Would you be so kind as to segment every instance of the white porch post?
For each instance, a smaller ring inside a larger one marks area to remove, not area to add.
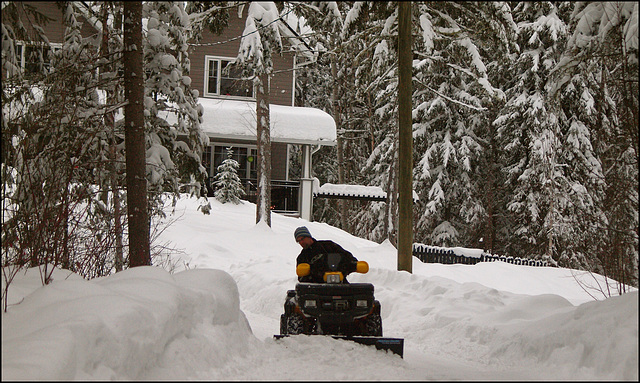
[[[303,157],[302,176],[300,180],[300,187],[299,202],[301,219],[302,218],[312,222],[313,192],[313,178],[311,178],[312,162],[312,154],[310,145],[303,145],[302,153]]]

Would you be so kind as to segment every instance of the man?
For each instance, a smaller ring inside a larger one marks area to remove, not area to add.
[[[306,226],[301,226],[296,229],[293,236],[303,249],[297,258],[297,264],[306,263],[310,265],[311,271],[309,275],[298,278],[300,282],[324,283],[324,273],[328,271],[327,254],[337,253],[343,256],[338,265],[338,271],[342,271],[344,278],[344,282],[347,282],[346,278],[347,274],[356,271],[358,261],[351,253],[332,241],[328,240],[317,240],[313,238]]]

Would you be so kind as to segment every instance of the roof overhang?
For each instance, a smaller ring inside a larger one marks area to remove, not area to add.
[[[319,187],[316,187],[313,193],[314,197],[319,198],[326,198],[349,199],[377,201],[387,201],[387,193],[382,188],[375,186],[354,185],[326,183]],[[412,191],[413,199],[414,203],[418,201],[419,197],[415,191]]]
[[[331,146],[336,145],[336,125],[333,117],[320,109],[305,107],[294,107],[270,104],[270,125],[271,141],[284,143],[318,145]],[[256,101],[246,101],[203,98],[199,98],[199,102],[203,109],[203,121],[200,129],[208,136],[213,138],[256,141]]]

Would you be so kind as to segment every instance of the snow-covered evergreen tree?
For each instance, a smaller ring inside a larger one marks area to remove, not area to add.
[[[421,37],[414,40],[414,57],[424,58],[414,62],[414,146],[416,173],[414,188],[420,195],[420,212],[428,205],[432,210],[428,213],[417,213],[416,239],[430,241],[437,239],[437,244],[448,244],[464,242],[467,235],[460,236],[455,227],[463,227],[482,213],[478,199],[473,193],[472,176],[476,169],[471,168],[486,139],[477,135],[483,120],[480,115],[484,108],[482,104],[501,96],[501,92],[489,84],[488,73],[482,57],[487,55],[488,46],[500,50],[507,51],[511,25],[509,9],[501,4],[481,4],[445,2],[437,3],[414,2],[414,25],[419,27],[414,34]],[[362,179],[364,183],[383,187],[391,195],[383,216],[364,218],[367,214],[380,214],[383,210],[358,213],[358,222],[371,222],[378,226],[385,225],[387,232],[386,237],[393,238],[396,209],[395,205],[396,183],[395,169],[397,108],[396,103],[396,55],[397,27],[395,5],[361,2],[354,5],[345,18],[345,30],[349,36],[369,42],[364,47],[348,50],[355,54],[357,93],[362,106],[367,94],[372,95],[368,108],[359,107],[360,114],[354,113],[357,121],[372,121],[370,156],[364,167]],[[369,233],[379,231],[361,226],[358,232]],[[363,35],[373,35],[377,38],[366,40]]]
[[[444,240],[455,226],[464,227],[474,220],[480,225],[483,214],[479,196],[473,194],[474,187],[471,180],[478,168],[469,168],[483,151],[481,145],[488,145],[490,134],[481,135],[479,131],[489,119],[483,116],[483,103],[490,105],[492,99],[500,98],[501,92],[488,84],[488,71],[482,61],[482,56],[488,56],[494,50],[506,52],[510,46],[509,39],[514,28],[509,8],[502,4],[430,3],[414,2],[414,22],[421,27],[415,34],[421,37],[414,40],[414,56],[425,58],[414,62],[415,77],[414,92],[414,119],[422,120],[420,129],[414,133],[416,164],[422,159],[423,165],[445,161],[449,168],[440,166],[431,170],[452,181],[458,186],[444,185],[443,194],[431,193],[437,205],[437,195],[450,196],[447,204],[457,211],[451,218],[454,224],[449,224],[435,213],[418,214],[417,238],[430,241],[436,227],[442,223],[435,235]],[[363,139],[349,139],[347,146],[353,155],[348,156],[354,164],[354,174],[345,178],[352,182],[380,186],[392,196],[396,193],[395,159],[397,148],[396,63],[397,37],[396,9],[393,3],[359,2],[352,5],[344,15],[344,45],[331,51],[341,56],[340,84],[356,84],[339,97],[345,131],[349,130],[363,134]],[[352,232],[379,241],[394,237],[396,215],[395,198],[391,197],[389,203],[374,209],[354,209],[351,221],[358,224]],[[424,204],[429,202],[428,190],[443,184],[427,175],[425,166],[416,169],[417,180],[415,186]],[[450,237],[448,241],[464,242],[469,237],[466,233],[459,237]],[[468,175],[441,173],[453,170],[456,165]],[[453,209],[443,205],[437,209],[439,214]],[[428,155],[440,156],[428,162],[423,159]],[[443,155],[435,153],[433,149],[442,150]],[[368,156],[366,162],[357,157]],[[434,117],[426,116],[425,111],[429,111]],[[476,47],[471,40],[480,42]],[[447,151],[447,141],[451,145]],[[443,123],[449,121],[450,127]]]
[[[363,105],[361,95],[366,95],[366,91],[358,86],[373,78],[370,73],[358,73],[357,58],[356,52],[367,50],[371,39],[376,39],[375,35],[359,33],[353,35],[345,34],[343,30],[343,19],[351,8],[350,4],[343,2],[315,2],[302,4],[297,10],[304,18],[305,25],[312,30],[322,30],[323,33],[309,33],[309,45],[316,48],[315,64],[301,67],[297,91],[302,105],[312,106],[326,111],[334,117],[337,129],[337,146],[324,148],[316,154],[318,171],[321,181],[342,184],[355,184],[363,182],[361,171],[364,161],[371,151],[369,121],[365,118],[367,105]],[[314,216],[324,221],[329,222],[347,231],[355,233],[356,223],[355,214],[364,211],[359,204],[344,199],[338,200],[324,199],[316,202],[314,208]]]
[[[571,16],[571,34],[562,58],[556,68],[553,86],[550,91],[565,105],[571,105],[571,113],[566,113],[570,126],[573,162],[572,171],[580,174],[589,197],[584,204],[573,204],[581,208],[574,214],[580,221],[578,238],[589,238],[588,246],[581,251],[589,258],[589,268],[620,281],[619,288],[624,289],[624,284],[638,285],[638,172],[638,4],[631,2],[575,2]]]
[[[563,221],[563,200],[569,184],[565,172],[564,159],[560,157],[562,150],[562,136],[556,111],[549,104],[545,86],[550,72],[558,61],[567,32],[567,27],[557,6],[548,2],[521,3],[515,11],[518,28],[517,41],[520,51],[515,64],[513,81],[507,90],[507,103],[494,123],[497,129],[500,145],[504,150],[508,179],[510,199],[507,205],[514,217],[514,236],[522,241],[519,246],[512,242],[521,253],[543,255],[547,261],[554,263],[555,246]]]
[[[315,22],[332,27],[329,32],[320,36],[326,38],[317,42],[332,54],[318,57],[326,67],[310,67],[308,71],[312,71],[310,83],[317,82],[324,86],[326,97],[318,97],[318,101],[310,100],[313,106],[324,108],[333,115],[339,125],[337,132],[341,140],[340,148],[335,147],[324,149],[316,154],[318,159],[316,167],[319,178],[324,182],[373,185],[381,187],[387,191],[389,162],[384,159],[380,162],[368,160],[375,148],[386,137],[385,124],[375,110],[393,99],[393,95],[387,100],[381,91],[393,77],[387,73],[375,71],[372,67],[373,50],[378,43],[386,38],[381,34],[385,17],[394,9],[387,4],[370,2],[365,4],[338,3],[336,7],[321,12],[320,20]],[[364,207],[361,202],[344,201],[344,208],[335,200],[318,200],[314,207],[314,216],[359,236],[378,241],[382,241],[388,237],[388,229],[394,227],[394,220],[389,224],[389,204],[377,202],[367,203]],[[380,178],[376,178],[368,164],[379,166]],[[348,32],[344,29],[342,20],[337,16],[339,11],[343,20],[351,20]],[[356,20],[355,14],[363,7],[364,19]]]
[[[189,26],[189,17],[184,8],[184,2],[144,2],[143,17],[147,19],[146,37],[144,49],[145,81],[145,108],[148,133],[147,146],[147,172],[150,183],[150,190],[177,192],[183,183],[191,193],[199,194],[206,173],[200,162],[200,155],[207,138],[199,128],[202,117],[202,109],[197,103],[198,91],[190,88],[191,80],[189,76],[190,64],[188,54],[187,33]],[[179,134],[188,136],[188,143],[176,139]]]
[[[238,174],[239,164],[233,157],[233,152],[232,148],[227,148],[227,158],[218,166],[214,184],[215,192],[215,198],[221,202],[224,203],[230,202],[234,204],[242,203],[240,198],[245,194],[245,192]]]
[[[416,48],[421,58],[415,63],[414,130],[416,158],[415,168],[416,180],[415,187],[420,197],[416,239],[442,246],[477,246],[482,226],[486,224],[490,201],[485,194],[491,191],[483,187],[475,175],[489,170],[486,174],[491,175],[491,157],[486,155],[491,149],[491,131],[486,128],[489,107],[503,98],[503,92],[490,81],[489,65],[494,61],[504,60],[511,47],[509,39],[515,29],[509,7],[503,2],[479,3],[443,3],[418,4],[421,31]],[[481,168],[481,163],[487,165],[489,169]]]
[[[357,224],[353,231],[370,239],[378,241],[390,240],[392,244],[396,245],[398,210],[397,200],[398,142],[397,113],[397,24],[395,20],[398,11],[395,3],[382,3],[370,2],[366,4],[354,4],[345,17],[345,25],[343,32],[347,45],[344,49],[346,55],[350,55],[345,71],[350,77],[348,83],[354,83],[353,90],[347,89],[346,94],[355,94],[355,99],[351,101],[343,101],[347,112],[351,137],[362,137],[347,141],[353,158],[357,154],[363,158],[355,163],[350,178],[357,183],[382,187],[388,194],[387,204],[371,203],[368,210],[355,208],[351,215],[353,225]],[[358,33],[348,33],[351,29]]]

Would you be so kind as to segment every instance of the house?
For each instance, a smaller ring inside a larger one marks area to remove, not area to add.
[[[199,101],[204,110],[202,129],[208,135],[210,144],[203,153],[203,164],[209,173],[211,179],[215,176],[217,167],[226,157],[226,147],[232,147],[234,157],[240,165],[240,175],[250,200],[255,199],[256,161],[256,116],[255,100],[252,86],[231,71],[227,76],[221,71],[227,64],[234,61],[237,56],[247,16],[247,5],[240,16],[235,9],[230,12],[229,25],[219,37],[205,29],[200,42],[191,44],[190,52],[192,87],[199,90],[200,97]],[[295,106],[295,82],[296,70],[302,63],[307,64],[309,60],[306,52],[294,49],[300,42],[283,20],[279,20],[285,47],[283,54],[274,56],[273,60],[275,73],[270,80],[270,109],[272,153],[272,203],[274,211],[300,214],[303,218],[311,220],[312,199],[312,153],[321,146],[336,145],[336,126],[332,116],[318,109]],[[291,179],[289,169],[291,161],[292,145],[300,145],[302,153],[302,170],[300,179]]]
[[[199,42],[190,44],[189,50],[191,87],[198,90],[200,103],[203,108],[203,119],[202,128],[210,140],[202,156],[202,163],[209,175],[209,185],[215,176],[217,168],[226,157],[227,148],[232,148],[234,157],[240,166],[240,176],[247,193],[247,199],[255,201],[257,172],[256,165],[256,113],[254,92],[251,82],[242,79],[232,70],[228,72],[222,70],[237,57],[242,34],[244,30],[248,7],[245,3],[242,14],[235,8],[229,10],[230,14],[228,26],[221,35],[215,35],[205,28]],[[299,36],[282,20],[277,20],[283,33],[283,44],[287,47],[281,56],[276,54],[273,60],[275,73],[270,80],[270,109],[272,153],[272,207],[274,211],[293,214],[311,220],[313,195],[312,154],[322,146],[336,145],[336,126],[333,118],[322,110],[295,106],[295,88],[296,70],[302,65],[309,64],[309,53],[295,48],[302,45]],[[64,28],[62,14],[55,2],[33,2],[29,3],[53,20],[43,27],[53,49],[59,49],[63,40]],[[23,42],[19,48],[20,64],[24,70],[34,70],[29,60],[31,50],[38,50],[46,57],[46,51],[50,48]],[[298,146],[302,154],[300,177],[291,177],[289,168],[294,145]],[[83,26],[83,36],[92,35],[90,22]]]

